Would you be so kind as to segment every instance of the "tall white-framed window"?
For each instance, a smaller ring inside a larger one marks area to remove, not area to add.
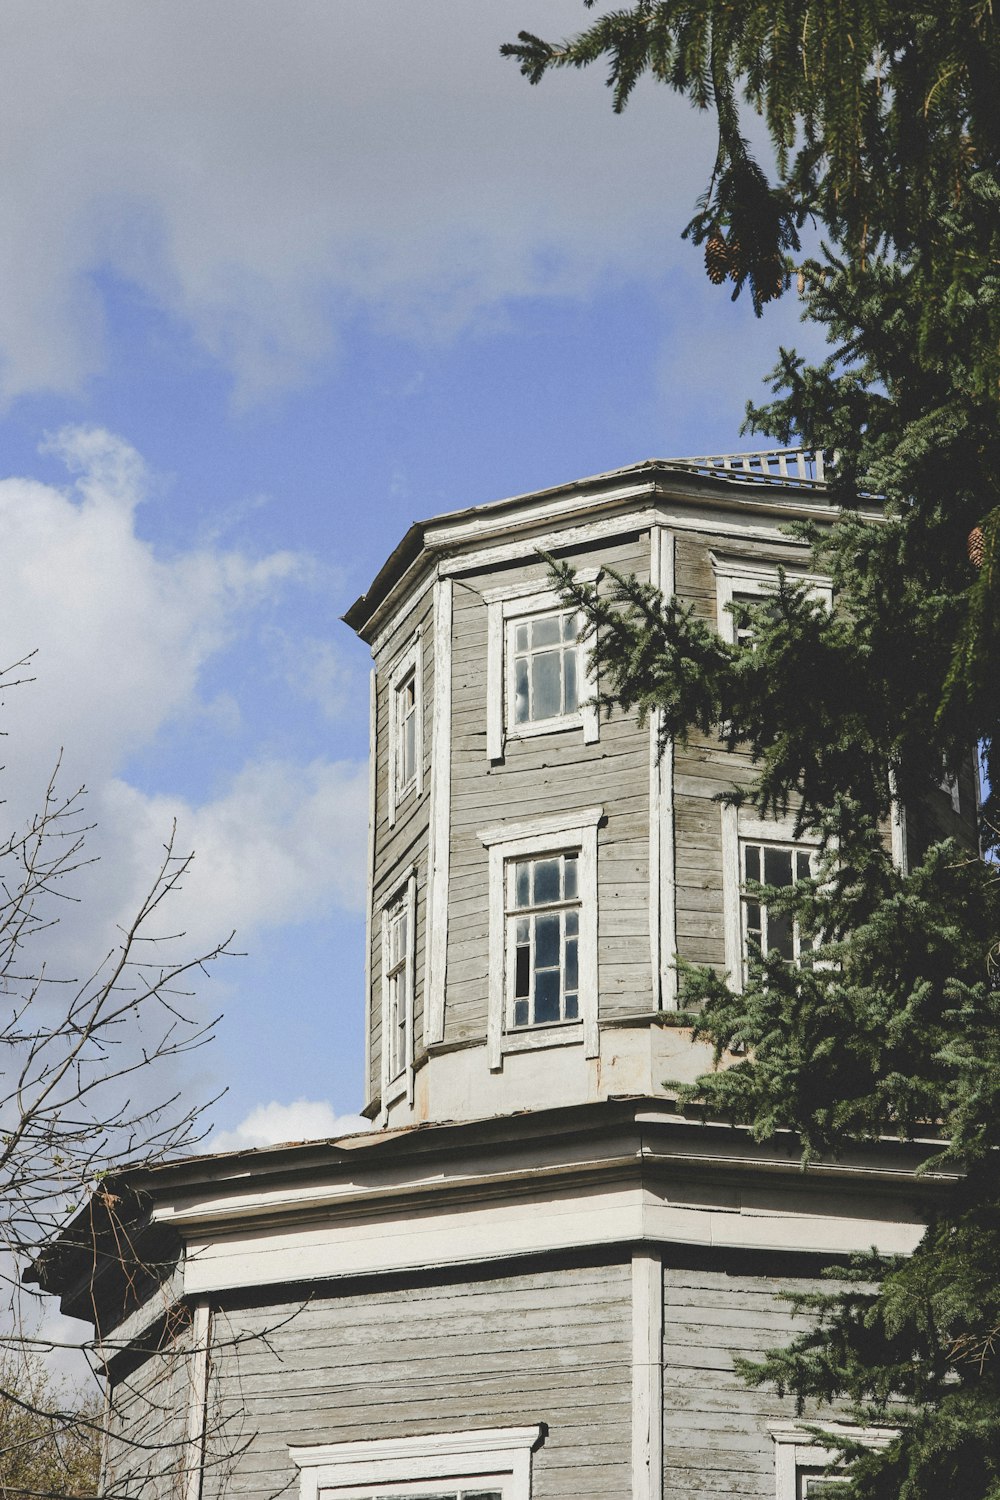
[[[720,635],[732,644],[749,641],[752,633],[747,626],[739,626],[731,606],[735,603],[753,601],[777,590],[779,564],[775,562],[726,555],[712,552],[710,556],[716,583],[717,625]],[[793,564],[783,565],[790,581],[807,584],[809,596],[822,600],[830,609],[833,601],[831,580],[823,575],[807,572]]]
[[[752,883],[782,888],[813,878],[817,871],[818,846],[794,838],[793,820],[764,820],[746,815],[737,807],[722,807],[723,888],[725,960],[731,983],[740,990],[746,981],[748,953],[757,948],[765,954],[775,951],[789,963],[800,963],[812,945],[793,918],[764,901],[752,888]]]
[[[589,674],[587,649],[582,639],[583,619],[579,612],[566,608],[558,593],[533,581],[507,585],[484,592],[487,605],[487,751],[492,762],[502,761],[506,740],[581,728],[587,744],[599,740],[599,715],[594,698],[596,687]],[[600,569],[579,569],[576,576],[584,583],[597,582]]]
[[[411,1500],[531,1500],[532,1455],[543,1444],[547,1431],[544,1422],[526,1426],[289,1448],[289,1456],[300,1472],[299,1500],[392,1500],[401,1496]]]
[[[419,633],[391,670],[389,677],[389,714],[390,718],[389,759],[388,818],[391,827],[395,822],[400,805],[410,795],[421,796],[423,788],[423,694],[422,689],[423,667],[422,639]]]
[[[478,835],[488,851],[490,904],[488,1053],[491,1068],[501,1068],[504,1054],[543,1046],[582,1042],[587,1056],[596,1056],[599,1049],[597,1022],[598,981],[597,932],[597,831],[604,809],[597,807],[484,829]]]
[[[383,1111],[405,1094],[412,1095],[413,1025],[415,989],[416,909],[416,870],[411,866],[380,902],[381,936],[381,1090]]]
[[[824,1472],[836,1457],[836,1450],[823,1447],[812,1435],[791,1422],[774,1422],[767,1425],[775,1445],[776,1500],[823,1500],[826,1488],[836,1476]],[[886,1428],[866,1428],[838,1422],[823,1422],[823,1427],[833,1435],[874,1448],[885,1447],[896,1435],[895,1429]]]

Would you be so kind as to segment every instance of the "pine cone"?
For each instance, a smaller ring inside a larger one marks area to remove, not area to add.
[[[976,526],[969,533],[967,543],[969,560],[977,570],[982,568],[985,556],[985,536],[981,527]]]
[[[731,234],[727,246],[727,267],[729,277],[735,282],[739,281],[742,275],[746,275],[746,268],[740,265],[742,254],[742,247],[739,239]]]
[[[724,238],[716,231],[711,234],[706,241],[704,258],[707,275],[711,283],[717,286],[722,284],[725,280],[728,272],[729,260],[729,251]]]

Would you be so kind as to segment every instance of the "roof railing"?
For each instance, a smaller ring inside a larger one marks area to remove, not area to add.
[[[671,465],[695,472],[749,483],[806,486],[810,487],[826,485],[828,471],[835,465],[836,455],[828,450],[800,447],[790,447],[769,450],[701,456],[670,460]]]

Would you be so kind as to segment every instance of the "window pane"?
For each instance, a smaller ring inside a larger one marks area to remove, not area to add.
[[[575,993],[571,994],[567,993],[565,1000],[565,1019],[570,1020],[577,1019],[579,1014],[578,997]]]
[[[530,884],[531,864],[527,860],[516,863],[515,872],[515,905],[519,908],[524,908],[530,905]]]
[[[530,992],[530,948],[526,945],[522,946],[518,945],[515,951],[515,980],[514,991],[515,997],[527,999]]]
[[[536,972],[535,981],[535,1021],[539,1023],[558,1021],[560,1017],[560,974],[557,968]]]
[[[579,615],[575,613],[566,614],[562,619],[562,636],[564,641],[576,643],[580,629],[580,622]]]
[[[577,876],[578,868],[578,857],[574,854],[564,856],[564,895],[567,900],[576,899],[578,892]]]
[[[534,647],[546,646],[558,643],[560,636],[560,616],[549,616],[534,620],[533,625],[532,643]]]
[[[796,876],[798,880],[805,880],[811,878],[811,867],[809,854],[804,851],[797,851],[796,856]]]
[[[577,655],[575,649],[571,648],[563,652],[564,681],[565,697],[564,711],[568,713],[576,710],[578,706],[577,671]]]
[[[769,950],[776,949],[783,959],[790,961],[794,958],[792,919],[787,913],[777,913],[768,909],[768,932],[767,941]]]
[[[574,911],[566,912],[565,921],[566,925],[565,929],[568,936],[575,936],[578,931],[578,913]]]
[[[744,849],[744,869],[745,879],[749,880],[760,881],[760,850],[756,846],[746,845]]]
[[[759,945],[761,941],[761,906],[755,902],[747,902],[746,907],[747,930],[748,938]]]
[[[787,886],[792,884],[792,850],[764,847],[764,883],[773,886]]]
[[[514,1024],[516,1028],[528,1025],[529,1015],[529,1007],[527,999],[515,1001],[514,1010]]]
[[[560,860],[555,858],[534,861],[534,904],[539,905],[560,900]]]
[[[535,959],[536,969],[545,968],[558,968],[560,960],[560,915],[556,914],[538,916],[535,921]]]
[[[565,986],[567,991],[576,991],[578,987],[578,945],[576,939],[568,939],[566,945],[565,972]]]
[[[531,717],[535,721],[560,715],[561,709],[560,661],[561,652],[547,651],[535,655],[532,659],[532,708]]]
[[[412,712],[405,721],[403,752],[403,779],[404,785],[415,776],[416,758],[416,714]]]
[[[514,712],[515,722],[520,723],[527,722],[529,718],[528,669],[528,657],[517,657],[515,661],[515,697]]]
[[[529,643],[529,628],[527,622],[517,624],[515,631],[515,650],[518,652],[527,652]]]

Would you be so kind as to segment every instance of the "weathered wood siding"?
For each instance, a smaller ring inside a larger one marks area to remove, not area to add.
[[[398,625],[376,659],[376,803],[373,898],[376,905],[408,866],[416,865],[416,954],[414,1008],[414,1042],[417,1055],[422,1050],[427,899],[427,862],[431,764],[431,730],[435,673],[432,591],[428,590]],[[390,681],[394,667],[419,633],[422,643],[422,710],[421,721],[423,777],[421,794],[410,793],[396,809],[394,826],[389,824],[389,801],[391,697]],[[381,923],[377,911],[371,933],[371,1072],[368,1084],[371,1098],[379,1095],[381,1083],[381,1007],[382,961]]]
[[[147,1354],[136,1367],[118,1375],[110,1385],[106,1481],[107,1492],[122,1500],[175,1500],[183,1494],[183,1479],[193,1460],[187,1441],[193,1364],[191,1357],[192,1339],[190,1326],[186,1326],[154,1353]]]
[[[747,1387],[733,1368],[734,1354],[752,1358],[787,1342],[806,1327],[803,1317],[795,1317],[781,1293],[831,1289],[830,1283],[790,1276],[771,1277],[695,1267],[680,1269],[668,1266],[664,1272],[664,1459],[663,1500],[734,1500],[775,1500],[775,1445],[767,1427],[768,1421],[796,1419],[793,1400],[779,1398],[772,1390]],[[817,1420],[819,1412],[809,1408],[802,1420]]]
[[[601,1017],[650,1009],[653,1000],[649,953],[648,861],[649,827],[649,734],[630,716],[617,715],[601,725],[599,743],[586,745],[581,728],[523,739],[508,737],[502,764],[490,765],[486,744],[487,610],[480,591],[533,579],[546,587],[546,569],[543,563],[520,563],[465,576],[456,583],[453,658],[451,873],[446,1040],[482,1039],[486,1032],[488,968],[488,859],[477,832],[485,826],[601,804],[608,817],[598,836],[599,993]],[[569,560],[578,567],[608,566],[646,579],[649,571],[649,531],[575,550]]]
[[[220,1338],[267,1333],[267,1337],[224,1348],[216,1359],[209,1407],[256,1439],[234,1468],[229,1491],[249,1500],[265,1500],[289,1486],[296,1473],[288,1458],[287,1447],[547,1422],[550,1436],[535,1457],[534,1500],[623,1500],[630,1486],[630,1269],[628,1263],[591,1267],[562,1267],[444,1285],[418,1286],[233,1312],[214,1321]],[[204,1500],[221,1500],[222,1488],[207,1475]]]

